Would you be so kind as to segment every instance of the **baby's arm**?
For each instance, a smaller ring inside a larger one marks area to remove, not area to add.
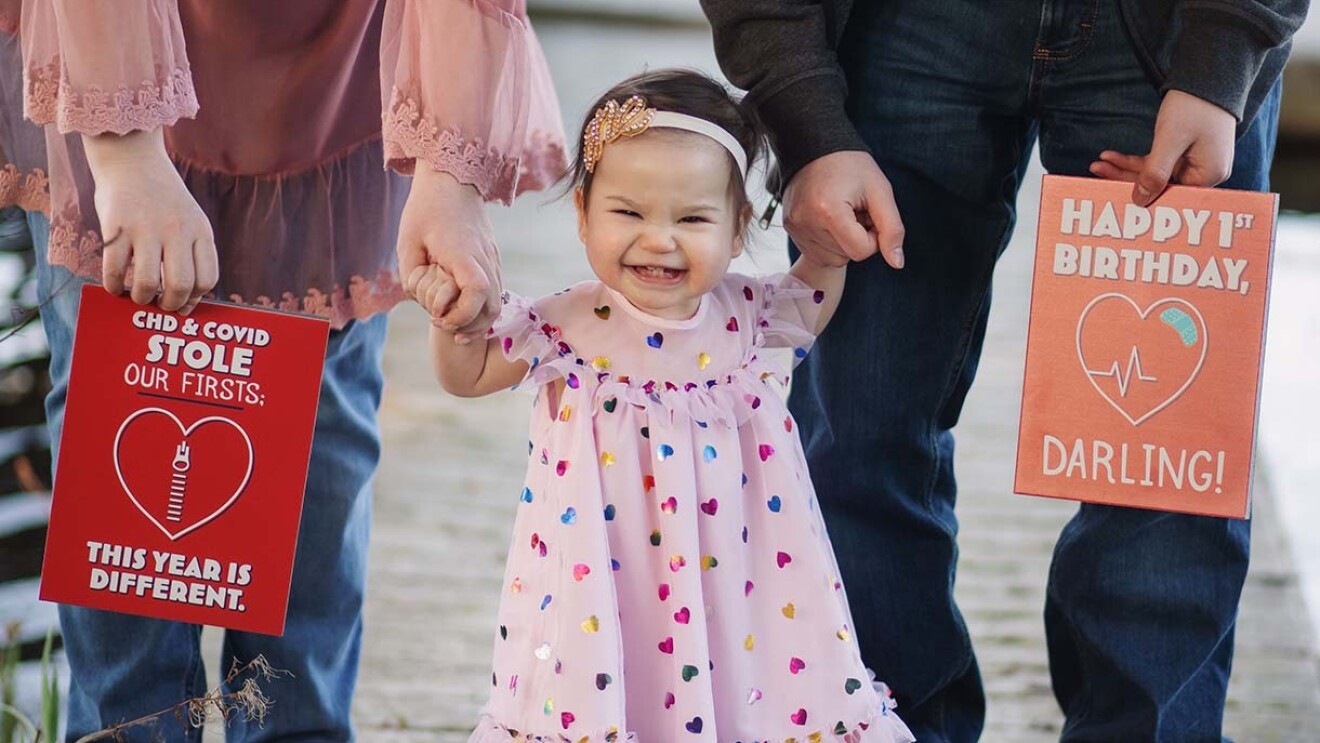
[[[826,265],[805,254],[796,259],[788,273],[815,290],[823,292],[824,297],[821,304],[816,326],[812,332],[818,335],[823,331],[832,317],[839,303],[844,289],[847,265],[839,266]]]
[[[436,265],[417,267],[408,278],[407,285],[414,287],[412,293],[433,319],[430,331],[430,344],[434,371],[442,387],[451,394],[462,397],[478,397],[511,387],[523,379],[530,366],[524,361],[508,361],[504,356],[498,339],[473,339],[466,337],[456,339],[455,334],[436,325],[459,293],[451,277]]]

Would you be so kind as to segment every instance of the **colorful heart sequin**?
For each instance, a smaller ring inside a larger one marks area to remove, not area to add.
[[[662,347],[664,340],[663,334],[659,332],[656,332],[646,337],[646,341],[649,346],[656,349],[660,349]]]

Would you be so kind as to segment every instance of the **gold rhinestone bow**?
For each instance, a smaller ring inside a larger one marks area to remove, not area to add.
[[[621,105],[617,101],[611,100],[605,105],[597,109],[586,129],[583,139],[583,158],[587,172],[592,173],[603,152],[604,146],[622,137],[631,137],[646,131],[656,110],[646,106],[645,98],[634,94]]]

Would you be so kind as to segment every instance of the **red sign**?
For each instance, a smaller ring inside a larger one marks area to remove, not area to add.
[[[1131,203],[1131,184],[1096,179],[1049,176],[1044,179],[1033,286],[1015,486],[1015,492],[1143,508],[1241,518],[1248,517],[1277,198],[1274,194],[1173,186],[1148,208]]]
[[[42,599],[100,609],[278,635],[283,629],[329,324],[320,319],[203,301],[188,317],[137,304],[89,285],[82,293],[40,594]]]

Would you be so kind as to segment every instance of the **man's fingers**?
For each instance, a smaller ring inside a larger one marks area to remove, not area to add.
[[[162,252],[162,265],[161,269],[162,289],[159,305],[162,310],[173,311],[181,308],[190,300],[195,286],[194,253],[191,244],[176,241],[164,248]]]
[[[905,263],[903,248],[905,229],[889,184],[884,181],[868,189],[866,195],[866,209],[873,226],[878,248],[889,265],[896,269],[902,269]]]
[[[878,247],[868,234],[866,229],[859,220],[858,215],[844,203],[838,203],[830,206],[825,216],[824,228],[832,242],[838,246],[847,257],[854,261],[862,261],[874,255]]]
[[[1135,174],[1141,171],[1146,161],[1146,157],[1136,155],[1132,155],[1111,150],[1105,150],[1100,153],[1099,160],[1110,164],[1119,169],[1133,172],[1135,179]]]
[[[141,305],[149,304],[155,299],[160,288],[161,266],[161,245],[159,240],[154,238],[135,239],[131,248],[133,267],[132,283],[129,289],[133,301]]]
[[[1140,206],[1147,206],[1159,196],[1169,184],[1179,160],[1185,152],[1189,143],[1184,133],[1172,127],[1160,128],[1157,121],[1156,130],[1151,152],[1147,157],[1136,179],[1133,192],[1133,201]]]
[[[1089,167],[1090,172],[1097,177],[1110,180],[1130,182],[1135,183],[1139,170],[1129,170],[1121,168],[1109,162],[1103,161],[1095,161]]]
[[[825,244],[815,241],[799,241],[795,240],[794,244],[802,254],[809,256],[820,264],[832,267],[840,267],[847,266],[851,261],[847,255],[840,252],[827,240]]]

